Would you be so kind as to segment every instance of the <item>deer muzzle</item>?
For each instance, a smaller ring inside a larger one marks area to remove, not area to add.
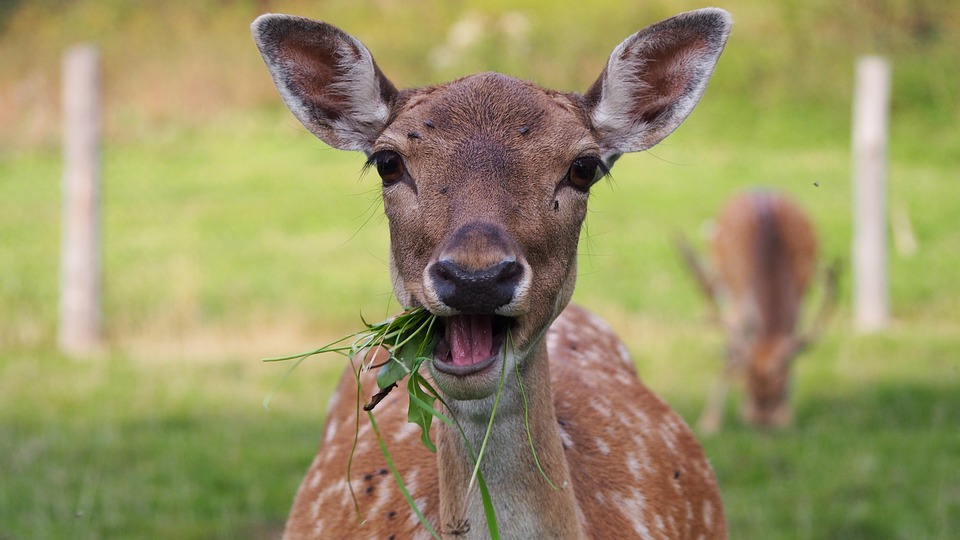
[[[514,260],[503,260],[489,267],[478,270],[471,270],[451,260],[441,260],[430,266],[429,275],[438,299],[447,306],[463,314],[481,314],[494,313],[500,308],[512,302],[524,273],[522,265]]]
[[[434,261],[427,265],[424,273],[427,307],[444,319],[444,334],[434,353],[436,369],[451,375],[464,376],[483,371],[495,362],[505,342],[505,337],[525,308],[531,273],[528,266],[519,255],[520,251],[517,244],[503,228],[491,222],[472,222],[458,228],[443,245]]]
[[[435,313],[442,316],[463,315],[489,315],[518,316],[526,304],[524,296],[529,288],[530,269],[521,256],[519,246],[501,226],[488,222],[471,222],[456,229],[444,244],[433,261],[428,264],[423,276],[428,307]]]

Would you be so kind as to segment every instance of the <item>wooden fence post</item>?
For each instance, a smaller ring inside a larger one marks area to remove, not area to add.
[[[866,332],[881,330],[887,325],[889,315],[887,279],[886,204],[886,159],[891,70],[886,60],[878,57],[863,57],[857,62],[853,118],[853,203],[854,209],[853,260],[853,282],[854,324],[858,330]]]
[[[73,355],[90,354],[99,348],[101,339],[100,274],[100,155],[101,119],[99,57],[98,49],[91,45],[76,45],[64,53],[62,69],[62,95],[64,143],[60,294],[58,344],[62,352]]]

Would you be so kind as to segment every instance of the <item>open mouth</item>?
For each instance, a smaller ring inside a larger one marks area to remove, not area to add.
[[[434,368],[442,372],[458,376],[467,376],[484,370],[492,365],[502,350],[506,334],[511,324],[512,319],[503,316],[471,314],[472,315],[459,315],[443,318],[444,326],[444,333],[434,349]]]

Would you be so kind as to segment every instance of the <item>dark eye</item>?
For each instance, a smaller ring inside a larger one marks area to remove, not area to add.
[[[573,161],[567,174],[567,179],[572,186],[581,191],[587,191],[592,185],[606,174],[607,170],[600,159],[596,157],[581,157]]]
[[[400,155],[392,151],[380,151],[371,156],[369,163],[375,166],[378,173],[382,180],[384,185],[390,185],[402,179],[405,173],[405,168],[403,160]]]

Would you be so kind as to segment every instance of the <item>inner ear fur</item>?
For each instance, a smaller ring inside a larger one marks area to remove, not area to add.
[[[313,133],[323,141],[338,149],[368,151],[389,120],[392,104],[397,94],[395,86],[383,75],[367,48],[357,39],[332,25],[299,17],[268,14],[259,17],[250,25],[255,41],[283,100],[294,115]]]
[[[607,155],[645,150],[659,142],[673,131],[691,112],[703,94],[730,33],[732,19],[726,11],[716,8],[709,8],[681,14],[650,26],[627,38],[612,53],[602,74],[584,95],[584,101],[592,124]]]

